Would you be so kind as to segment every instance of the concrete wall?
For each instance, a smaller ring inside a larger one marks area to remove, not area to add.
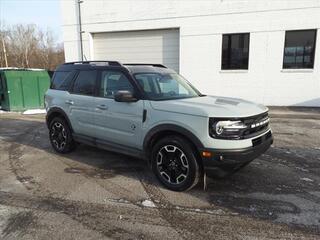
[[[283,105],[320,106],[320,37],[317,38],[314,69],[282,70],[285,30],[314,29],[320,29],[320,0],[268,0],[263,1],[251,0],[213,0],[209,1],[163,0],[134,1],[130,0],[83,0],[81,7],[83,30],[83,39],[84,53],[87,59],[91,59],[92,49],[92,33],[101,32],[172,28],[180,28],[180,72],[205,94],[239,97],[270,105]],[[221,57],[222,33],[239,33],[250,31],[249,70],[241,71],[221,71]],[[80,60],[77,6],[76,1],[60,1],[63,13],[63,23],[66,61]]]

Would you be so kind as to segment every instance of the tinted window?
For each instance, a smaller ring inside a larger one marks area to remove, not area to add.
[[[221,68],[224,70],[241,69],[248,69],[249,49],[249,33],[244,33],[246,34],[227,34],[223,35],[222,50],[222,64]]]
[[[115,93],[120,90],[127,90],[132,92],[133,94],[134,90],[133,87],[128,79],[123,73],[116,71],[102,71],[101,76],[101,82],[99,94],[102,97],[113,98]]]
[[[283,68],[313,68],[314,64],[315,45],[316,37],[316,30],[303,30],[299,31],[287,31],[286,33],[284,53]]]
[[[72,92],[77,94],[88,95],[94,95],[95,89],[97,72],[95,71],[80,71],[74,83],[73,90]]]
[[[51,86],[51,89],[60,90],[68,90],[71,85],[73,78],[75,74],[75,71],[69,72],[71,71],[65,72],[58,71],[60,72],[55,72],[53,78]]]

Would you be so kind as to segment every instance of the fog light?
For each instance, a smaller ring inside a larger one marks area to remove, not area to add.
[[[203,151],[202,154],[203,157],[211,157],[212,155],[212,153],[211,152]]]

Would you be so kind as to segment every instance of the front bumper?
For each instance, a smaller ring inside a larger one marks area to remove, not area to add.
[[[253,146],[248,148],[227,150],[221,149],[209,149],[211,148],[202,149],[201,152],[203,151],[212,153],[210,157],[202,157],[204,172],[209,176],[220,177],[224,177],[232,174],[243,167],[262,154],[267,151],[273,142],[273,138],[271,130],[265,134],[257,138],[252,139]]]

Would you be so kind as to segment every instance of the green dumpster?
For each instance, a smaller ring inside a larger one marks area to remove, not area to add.
[[[50,78],[48,72],[45,70],[23,69],[0,69],[0,105],[2,110],[11,111],[21,111],[29,109],[35,109],[44,108],[44,95],[49,87],[50,83]]]

